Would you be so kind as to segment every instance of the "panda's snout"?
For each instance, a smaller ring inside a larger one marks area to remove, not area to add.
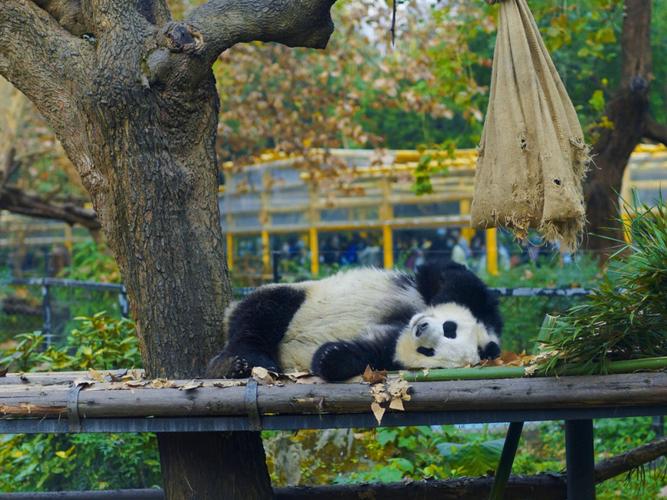
[[[453,321],[445,321],[443,325],[443,333],[445,337],[451,339],[455,339],[457,335],[456,331],[457,329],[457,323]]]

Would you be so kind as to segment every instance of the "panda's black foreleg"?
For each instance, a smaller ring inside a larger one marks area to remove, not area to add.
[[[342,341],[338,342],[329,342],[322,345],[315,353],[312,360],[312,372],[328,381],[342,381],[362,374],[368,365],[375,370],[396,368],[392,359],[392,350],[380,348],[375,344],[366,342],[353,342]]]

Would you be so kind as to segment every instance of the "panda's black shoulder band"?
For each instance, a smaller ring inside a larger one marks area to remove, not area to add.
[[[246,385],[244,401],[245,399],[245,406],[248,417],[248,431],[258,431],[262,430],[261,417],[259,411],[257,400],[258,394],[258,383],[254,378],[250,378]]]

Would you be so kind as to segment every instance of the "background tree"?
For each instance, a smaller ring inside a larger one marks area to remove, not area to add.
[[[96,233],[100,227],[94,211],[81,206],[86,198],[74,168],[64,154],[53,134],[29,101],[9,83],[0,77],[0,152],[0,209],[23,215],[40,218],[61,220],[70,224],[79,224]]]
[[[179,378],[201,376],[208,360],[221,348],[222,314],[230,295],[217,202],[217,169],[214,143],[217,123],[218,101],[211,66],[220,53],[237,43],[256,40],[280,42],[290,46],[324,48],[334,27],[329,12],[332,0],[258,1],[213,0],[193,10],[183,21],[173,21],[163,0],[4,0],[0,5],[0,72],[35,104],[57,135],[91,197],[103,229],[121,269],[137,325],[144,365],[149,376]],[[168,498],[265,498],[271,494],[259,434],[245,433],[171,433],[158,436],[165,490]]]
[[[619,83],[604,111],[604,122],[594,131],[593,164],[588,176],[585,188],[588,222],[588,233],[587,248],[601,253],[603,257],[607,256],[617,241],[623,241],[622,227],[618,221],[619,216],[618,195],[621,191],[623,176],[632,151],[644,139],[667,144],[667,127],[658,123],[651,113],[650,90],[654,78],[651,37],[652,0],[625,0],[621,39],[621,63]],[[665,118],[664,95],[660,99],[664,106],[657,111]],[[665,46],[664,34],[660,38],[663,50]],[[662,23],[664,27],[664,9]]]
[[[480,4],[454,0],[427,6],[422,2],[408,1],[399,5],[397,46],[390,48],[387,24],[390,14],[388,7],[367,2],[343,3],[339,8],[341,39],[334,36],[328,53],[320,59],[304,51],[290,51],[277,46],[242,45],[224,54],[216,70],[227,84],[223,93],[220,128],[226,140],[221,147],[221,157],[242,164],[265,147],[308,154],[309,147],[380,147],[403,148],[436,147],[475,147],[479,140],[488,97],[488,86],[495,35],[495,11]],[[586,184],[589,223],[585,247],[604,256],[615,243],[606,237],[620,238],[617,197],[630,153],[642,139],[665,142],[664,129],[656,124],[667,121],[667,88],[650,86],[651,81],[667,80],[667,58],[659,58],[651,65],[651,50],[663,53],[667,48],[664,30],[667,26],[667,4],[653,0],[585,0],[570,4],[554,0],[535,1],[530,4],[546,43],[569,92],[593,148],[594,162]],[[317,167],[320,158],[306,166]]]

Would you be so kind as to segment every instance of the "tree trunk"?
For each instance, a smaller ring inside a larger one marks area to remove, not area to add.
[[[222,348],[223,311],[231,296],[217,201],[217,165],[214,147],[219,106],[211,67],[221,53],[235,44],[255,40],[324,49],[333,30],[330,9],[335,0],[210,0],[195,8],[183,21],[172,22],[166,0],[0,0],[0,73],[29,98],[49,122],[89,192],[103,230],[116,257],[130,298],[146,372],[151,377],[189,378],[203,375],[209,359]],[[168,499],[260,499],[272,497],[260,436],[256,433],[215,434],[162,434],[158,438]]]
[[[92,93],[86,115],[90,120],[87,125],[92,134],[93,163],[105,166],[102,178],[85,179],[109,243],[119,264],[137,326],[145,369],[149,377],[188,378],[203,376],[208,361],[221,349],[223,312],[231,296],[217,200],[217,169],[214,146],[218,109],[213,76],[209,75],[198,88],[185,92],[151,92],[140,89],[129,89],[101,106],[118,76],[108,74],[107,79],[96,82],[100,93]],[[169,499],[271,498],[271,488],[259,433],[166,433],[158,436],[165,490]]]
[[[597,138],[592,151],[593,160],[585,187],[586,208],[588,223],[585,245],[588,250],[601,257],[603,262],[624,240],[618,201],[621,191],[624,172],[632,152],[646,134],[647,123],[650,118],[648,95],[652,73],[652,60],[650,40],[651,10],[651,0],[626,0],[621,43],[622,66],[620,87],[608,104],[605,114],[614,127],[596,129]]]

